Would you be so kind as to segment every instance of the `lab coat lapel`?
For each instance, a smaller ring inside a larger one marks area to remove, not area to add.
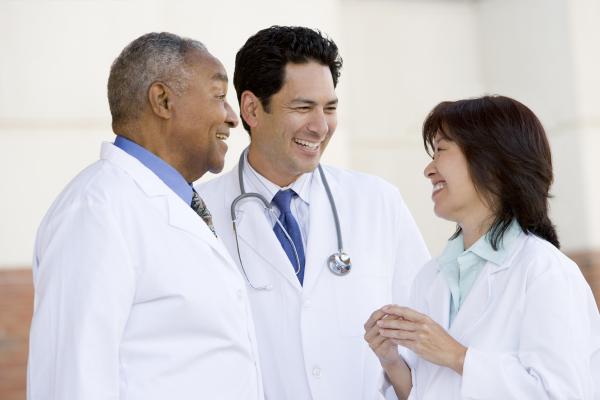
[[[330,273],[327,265],[327,261],[330,255],[335,253],[337,249],[337,238],[334,220],[330,203],[319,172],[315,170],[312,177],[311,184],[309,204],[309,231],[307,241],[307,248],[305,249],[306,261],[304,280],[304,289],[305,293],[309,293],[316,285],[321,274],[326,273]],[[341,220],[340,225],[344,222],[343,218],[345,207],[342,196],[337,195],[338,191],[337,182],[332,179],[331,175],[326,176]]]
[[[454,338],[459,341],[472,330],[476,328],[477,324],[481,321],[492,303],[494,291],[493,290],[493,274],[496,270],[493,263],[487,262],[484,267],[457,314],[449,331]]]
[[[450,290],[442,274],[438,272],[437,276],[433,283],[430,287],[426,296],[426,310],[416,310],[425,313],[445,329],[448,330],[449,326]]]
[[[439,271],[434,281],[430,287],[425,297],[426,310],[416,310],[426,314],[446,330],[448,330],[449,326],[450,290],[442,274]],[[433,373],[430,372],[428,383],[423,387],[428,387],[439,374],[441,369],[437,369],[427,362],[425,362],[424,367],[429,369],[434,368]]]
[[[192,208],[187,206],[177,195],[167,195],[169,219],[169,224],[174,227],[188,232],[200,238],[212,247],[216,252],[230,263],[235,264],[232,259],[221,240],[214,236],[208,226]]]
[[[497,284],[503,277],[503,273],[512,265],[513,259],[526,240],[526,235],[520,234],[515,240],[510,253],[501,265],[490,262],[486,263],[473,287],[464,302],[456,316],[453,324],[450,330],[451,335],[456,339],[460,341],[473,331],[482,320],[489,310],[497,297],[502,296],[499,292],[504,285]]]
[[[240,249],[242,260],[246,261],[244,266],[249,270],[253,268],[262,268],[262,265],[256,264],[266,264],[284,277],[292,286],[298,290],[302,290],[294,269],[276,236],[271,225],[271,219],[265,210],[261,201],[255,198],[249,198],[238,202],[236,209],[237,230],[240,243]],[[229,198],[224,200],[228,210],[232,201],[240,194],[236,189]],[[237,183],[237,173],[235,179]]]
[[[153,201],[161,202],[161,207],[166,208],[168,223],[173,227],[187,232],[201,239],[209,245],[222,257],[228,262],[233,263],[233,262],[222,242],[214,236],[208,227],[196,213],[178,196],[151,171],[133,157],[132,157],[122,150],[110,143],[104,143],[102,147],[101,158],[109,161],[117,165],[132,177],[145,194]]]

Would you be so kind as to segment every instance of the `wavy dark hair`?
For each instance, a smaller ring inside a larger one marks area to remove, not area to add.
[[[502,96],[486,96],[479,98],[439,103],[429,114],[424,123],[422,132],[425,149],[432,156],[435,137],[438,133],[459,146],[466,158],[470,176],[478,193],[490,204],[494,213],[494,220],[489,232],[490,242],[495,251],[498,245],[513,219],[517,221],[523,231],[539,236],[559,249],[560,245],[555,228],[548,216],[549,189],[553,181],[553,174],[550,147],[543,127],[539,120],[529,108],[514,99]],[[458,226],[453,239],[462,231]]]
[[[236,91],[239,105],[243,91],[249,90],[259,98],[264,109],[269,113],[270,97],[282,88],[285,78],[285,68],[288,63],[302,64],[314,61],[329,67],[335,88],[340,76],[343,62],[338,52],[337,45],[330,39],[322,35],[320,31],[304,27],[286,26],[272,26],[258,32],[249,38],[236,55],[233,83]],[[244,128],[250,133],[249,127],[241,117]]]

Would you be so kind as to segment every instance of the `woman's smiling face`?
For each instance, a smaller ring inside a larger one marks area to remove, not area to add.
[[[432,199],[434,203],[434,213],[441,218],[455,222],[462,226],[464,222],[476,220],[483,221],[493,212],[477,191],[469,172],[467,160],[459,145],[443,134],[437,133],[433,142],[433,160],[425,167],[424,174],[432,183]]]

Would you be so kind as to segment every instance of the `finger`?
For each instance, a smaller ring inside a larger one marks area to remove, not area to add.
[[[369,342],[375,338],[375,337],[380,336],[379,333],[379,329],[377,325],[375,325],[365,331],[364,339],[368,342]]]
[[[386,313],[384,312],[380,309],[378,309],[373,312],[365,323],[364,326],[365,330],[367,330],[374,326],[377,321],[385,316]]]
[[[417,331],[420,326],[416,323],[396,317],[397,318],[390,318],[386,319],[386,318],[380,320],[375,323],[379,328],[390,329],[395,329],[407,331]]]
[[[379,329],[379,334],[384,337],[392,339],[411,340],[417,340],[417,333],[415,332],[401,330],[393,329]]]
[[[382,308],[383,311],[389,314],[398,316],[410,321],[417,322],[423,322],[429,318],[425,315],[418,312],[410,308],[396,305],[390,305]]]
[[[385,342],[389,341],[389,339],[380,335],[378,335],[374,337],[369,341],[368,340],[369,347],[375,351],[377,351]]]

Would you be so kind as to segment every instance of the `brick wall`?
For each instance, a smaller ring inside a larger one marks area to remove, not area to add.
[[[33,294],[31,270],[27,269],[0,270],[0,400],[25,400],[25,377],[28,343],[28,332],[31,319],[33,303]]]
[[[0,269],[0,400],[25,400],[25,382],[27,353],[28,333],[32,311],[32,302],[33,293],[31,281],[31,271],[27,269],[5,270]],[[600,309],[600,251],[598,252],[581,252],[568,254],[572,259],[577,262],[586,278],[593,289],[597,304]]]
[[[586,279],[592,288],[598,308],[600,309],[600,251],[584,251],[580,252],[573,252],[568,254],[569,257],[577,263]]]

